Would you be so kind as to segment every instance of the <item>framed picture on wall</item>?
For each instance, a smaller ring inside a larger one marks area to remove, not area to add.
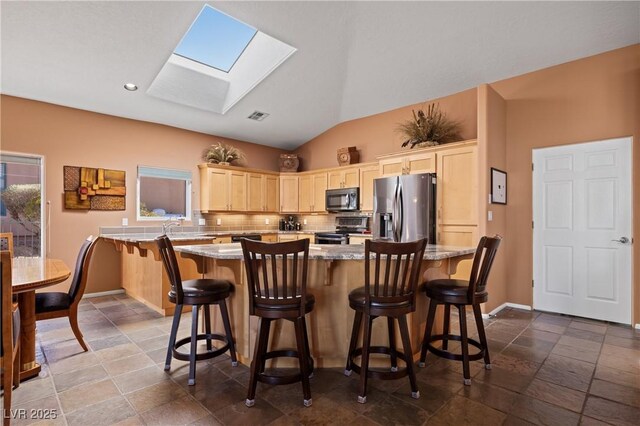
[[[491,203],[496,204],[507,204],[507,176],[506,172],[500,170],[495,168],[491,168]]]

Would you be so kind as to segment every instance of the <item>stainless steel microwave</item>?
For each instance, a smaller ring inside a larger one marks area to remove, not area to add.
[[[330,212],[359,211],[359,188],[355,187],[353,188],[344,188],[329,190],[326,191],[326,210]]]

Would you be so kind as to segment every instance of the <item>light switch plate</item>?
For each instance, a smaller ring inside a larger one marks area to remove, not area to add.
[[[269,225],[270,223],[270,222],[269,218],[265,218],[265,225]]]
[[[128,218],[122,218],[122,226],[128,226]]]
[[[307,225],[307,219],[304,219],[303,222],[304,225]]]
[[[216,225],[218,226],[222,225],[222,221],[221,218],[217,218],[216,221]]]
[[[488,221],[492,221],[493,219],[493,213],[492,211],[488,211]]]
[[[198,221],[198,225],[203,226],[207,225],[206,224],[206,220],[203,218],[199,218]]]

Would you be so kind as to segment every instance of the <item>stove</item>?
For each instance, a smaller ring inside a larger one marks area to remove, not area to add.
[[[336,232],[320,232],[315,234],[315,244],[349,244],[349,234],[362,234],[366,232],[368,228],[368,216],[337,216],[335,221],[336,225]]]

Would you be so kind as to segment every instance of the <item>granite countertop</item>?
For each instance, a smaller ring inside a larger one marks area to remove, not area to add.
[[[309,258],[313,260],[364,260],[364,245],[324,245],[310,244],[309,254]],[[230,243],[232,244],[198,245],[189,245],[174,247],[175,251],[185,253],[193,254],[216,259],[239,260],[243,259],[242,249],[240,243]],[[428,245],[424,257],[425,260],[440,260],[475,253],[475,247],[459,247],[436,245]]]
[[[317,232],[332,232],[335,230],[327,231],[305,230],[297,231],[284,231],[252,230],[244,230],[240,231],[216,231],[194,232],[170,232],[166,235],[173,241],[201,240],[203,241],[212,240],[218,237],[222,237],[234,235],[259,234],[261,235],[286,234],[313,234]],[[135,243],[152,241],[162,233],[156,232],[150,232],[148,233],[122,233],[118,234],[106,233],[100,235],[100,237],[125,242]]]

